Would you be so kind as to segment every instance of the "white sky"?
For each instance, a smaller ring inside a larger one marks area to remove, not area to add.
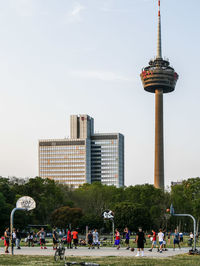
[[[0,160],[0,175],[4,176],[31,177],[38,175],[37,149],[38,139],[47,138],[62,138],[69,135],[69,114],[88,114],[95,118],[95,130],[101,132],[119,132],[125,135],[125,185],[148,183],[153,183],[154,161],[154,95],[143,90],[139,75],[141,70],[156,53],[157,19],[157,0],[5,0],[0,0]],[[166,185],[172,180],[200,176],[199,156],[200,146],[199,136],[200,131],[199,114],[200,89],[198,73],[200,58],[199,48],[200,44],[199,30],[200,24],[199,16],[200,0],[161,0],[163,54],[170,59],[171,64],[180,75],[175,92],[164,96],[165,156],[165,175]]]

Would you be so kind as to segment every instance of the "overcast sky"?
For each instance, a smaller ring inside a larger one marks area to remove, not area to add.
[[[154,95],[143,90],[139,75],[142,67],[147,66],[150,59],[156,55],[157,17],[157,0],[5,0],[0,0],[0,176],[35,177],[38,173],[38,139],[49,138],[63,138],[69,135],[69,120],[70,114],[87,114],[95,118],[95,130],[99,132],[119,132],[125,135],[125,185],[132,185],[146,183],[153,183],[154,165]],[[200,87],[199,83],[200,43],[200,20],[199,16],[200,0],[161,0],[162,30],[162,39],[163,55],[169,58],[172,65],[180,76],[175,91],[164,96],[165,171],[165,181],[167,185],[173,180],[200,176],[200,117]]]

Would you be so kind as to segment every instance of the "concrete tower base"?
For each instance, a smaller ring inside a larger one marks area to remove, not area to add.
[[[155,91],[155,162],[154,181],[154,185],[157,189],[158,188],[164,189],[164,153],[163,134],[163,91],[162,89],[158,89],[156,90]]]

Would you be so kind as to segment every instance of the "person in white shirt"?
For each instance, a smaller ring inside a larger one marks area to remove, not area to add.
[[[163,244],[164,234],[162,231],[162,229],[160,229],[158,234],[160,249],[160,253],[162,253],[162,248]]]
[[[99,250],[99,248],[100,244],[99,246],[100,242],[99,244],[99,235],[97,230],[96,228],[93,232],[93,245],[94,243],[93,247],[94,249],[96,245]]]

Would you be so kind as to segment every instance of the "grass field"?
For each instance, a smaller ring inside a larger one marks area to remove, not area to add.
[[[123,266],[140,265],[157,266],[161,265],[174,266],[191,266],[196,265],[194,266],[200,265],[200,256],[180,255],[175,257],[157,259],[151,258],[130,258],[108,257],[100,257],[102,258],[93,257],[87,258],[89,257],[71,257],[66,260],[69,261],[74,261],[79,262],[83,261],[99,263],[102,266],[110,266],[108,265],[117,266]],[[13,257],[9,255],[0,255],[0,265],[16,265],[21,266],[26,265],[33,266],[31,265],[46,266],[56,265],[59,266],[64,265],[64,261],[54,262],[53,257],[47,256],[22,256],[16,255]]]
[[[181,244],[181,247],[188,247],[188,236],[185,236],[184,238],[184,242],[179,244]],[[110,240],[106,240],[108,241],[103,241],[103,246],[108,247],[114,246],[113,245]],[[147,242],[146,243],[145,248],[149,248],[151,247],[151,243],[149,239],[150,238],[146,238]],[[52,246],[53,242],[52,244],[52,238],[47,238],[46,241],[47,239],[47,243],[46,245],[48,246]],[[134,243],[134,239],[131,239],[130,242],[130,246],[136,248],[136,243]],[[171,242],[169,246],[167,243],[167,247],[169,248],[173,248],[173,238],[171,238]],[[0,241],[0,247],[3,247],[4,245],[4,243],[1,239]],[[124,247],[125,247],[124,240],[121,241],[121,246]],[[25,246],[24,239],[21,242],[21,246]],[[197,247],[200,248],[200,243],[199,240],[197,243]]]

